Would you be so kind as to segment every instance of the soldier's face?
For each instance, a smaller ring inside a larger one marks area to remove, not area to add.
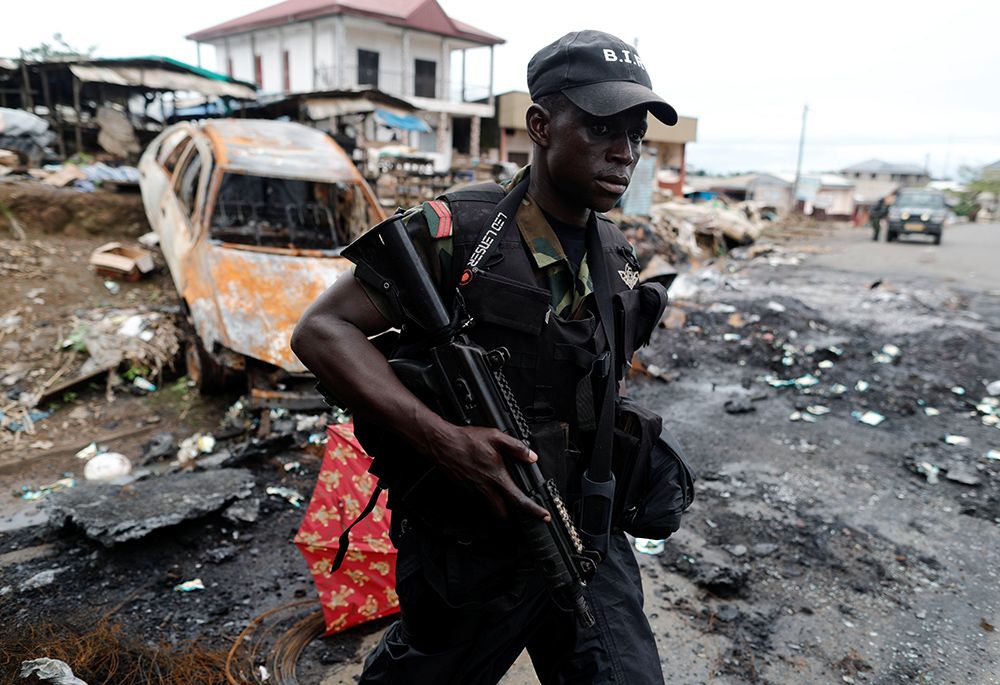
[[[647,128],[645,107],[637,107],[609,117],[595,117],[570,104],[553,118],[551,144],[548,153],[548,162],[554,185],[562,200],[571,208],[584,208],[605,212],[614,207],[627,188],[641,152],[641,142]]]

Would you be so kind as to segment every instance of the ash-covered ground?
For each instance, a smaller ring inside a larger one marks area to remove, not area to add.
[[[698,479],[696,501],[660,555],[639,555],[647,590],[647,613],[658,637],[665,681],[672,683],[1000,683],[996,626],[1000,604],[1000,432],[993,417],[1000,416],[986,386],[1000,378],[1000,295],[927,278],[878,282],[878,276],[814,266],[811,245],[792,239],[770,249],[760,245],[680,277],[663,326],[638,357],[630,394],[660,413],[685,448]],[[133,424],[146,432],[108,441],[107,447],[140,458],[171,433],[173,446],[196,431],[214,431],[218,445],[184,469],[169,467],[170,457],[149,460],[150,477],[124,486],[84,484],[42,498],[43,513],[13,496],[79,468],[71,450],[0,470],[5,515],[19,524],[0,532],[0,616],[5,640],[82,616],[106,615],[140,642],[186,647],[190,639],[224,654],[255,616],[317,597],[308,569],[292,540],[305,512],[266,488],[279,487],[308,496],[318,475],[321,452],[293,422],[275,426],[277,436],[266,442],[221,423],[237,398],[198,399],[176,386],[141,397],[118,390],[109,406],[103,385],[54,411],[54,433],[74,406],[89,406],[93,419],[67,424],[77,442]],[[386,619],[307,644],[298,660],[296,676],[300,683],[353,683],[365,653],[387,623]],[[276,636],[316,605],[305,604],[271,616],[283,621],[261,645],[253,665],[263,664]],[[509,685],[536,683],[527,663],[521,660],[503,681]],[[11,649],[4,648],[0,682],[21,682]],[[200,579],[204,590],[178,591],[178,584]],[[75,675],[93,684],[105,679],[77,670]],[[120,514],[102,518],[92,501]],[[51,655],[40,641],[34,657]],[[121,511],[134,512],[123,527]]]

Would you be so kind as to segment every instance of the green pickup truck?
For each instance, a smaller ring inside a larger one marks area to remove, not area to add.
[[[944,195],[941,191],[927,188],[902,188],[897,193],[897,197],[888,212],[888,227],[886,237],[888,242],[894,241],[901,235],[926,235],[932,237],[934,245],[940,244],[945,223],[950,214]]]

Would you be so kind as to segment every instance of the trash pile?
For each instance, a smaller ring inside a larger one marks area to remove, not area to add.
[[[46,147],[56,140],[56,133],[51,131],[46,120],[26,111],[0,107],[0,176],[14,172],[23,171],[40,163],[44,156]]]
[[[112,166],[103,162],[76,164],[70,162],[63,164],[50,164],[23,168],[19,171],[25,179],[60,188],[68,187],[80,192],[92,193],[102,186],[114,188],[121,186],[138,187],[139,179],[139,170],[131,166]],[[16,172],[14,166],[0,166],[0,176]]]
[[[125,386],[133,393],[153,392],[162,380],[165,367],[171,367],[178,353],[182,334],[173,314],[138,307],[114,310],[96,309],[78,312],[70,317],[68,334],[57,342],[55,348],[48,351],[55,368],[41,367],[24,358],[0,370],[0,439],[0,444],[10,442],[17,448],[22,435],[35,435],[35,423],[50,417],[49,404],[60,399],[75,386],[106,374],[105,395],[110,402],[116,388]],[[24,325],[24,317],[16,309],[0,318],[0,339]],[[36,449],[51,449],[52,441],[37,441],[29,445]],[[117,287],[117,282],[107,281],[113,287]]]
[[[750,203],[729,204],[720,198],[709,202],[699,203],[677,200],[651,205],[650,217],[620,216],[619,225],[636,248],[641,264],[644,268],[651,261],[665,260],[671,264],[685,264],[689,262],[702,262],[738,247],[754,244],[763,233],[765,225],[756,207]]]

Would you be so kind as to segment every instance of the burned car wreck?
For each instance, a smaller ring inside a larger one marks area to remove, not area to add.
[[[231,119],[177,124],[163,131],[146,149],[139,163],[141,192],[149,223],[160,238],[160,247],[193,330],[185,346],[186,373],[203,394],[247,379],[250,409],[274,408],[307,409],[321,404],[321,398],[312,390],[313,378],[288,348],[291,332],[303,312],[350,264],[338,255],[343,247],[386,216],[371,190],[345,152],[326,133],[295,123],[265,120]]]

